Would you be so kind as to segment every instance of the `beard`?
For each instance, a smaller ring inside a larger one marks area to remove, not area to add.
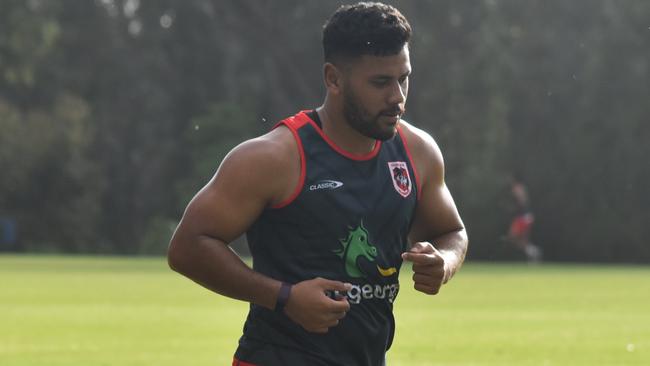
[[[343,114],[349,125],[358,132],[367,137],[382,141],[390,140],[396,133],[396,126],[388,125],[382,126],[379,119],[385,115],[393,115],[397,113],[400,115],[404,112],[398,105],[381,111],[374,115],[364,108],[352,91],[349,90],[344,92]]]

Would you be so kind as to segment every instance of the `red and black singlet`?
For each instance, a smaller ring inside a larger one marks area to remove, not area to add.
[[[382,365],[394,333],[393,303],[399,290],[398,274],[402,263],[401,253],[408,249],[407,239],[420,191],[419,179],[401,130],[393,138],[383,142],[378,141],[371,152],[362,156],[350,154],[331,142],[319,126],[317,112],[303,112],[279,122],[293,133],[301,154],[301,173],[299,183],[290,199],[264,211],[246,233],[253,259],[254,270],[278,280],[294,283],[318,277],[352,283],[354,288],[346,294],[352,307],[344,318],[326,334],[309,333],[284,315],[252,304],[236,354],[237,359],[254,365],[319,365],[372,366]]]

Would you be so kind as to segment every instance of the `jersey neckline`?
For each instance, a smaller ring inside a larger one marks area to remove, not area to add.
[[[375,144],[374,148],[370,152],[363,154],[358,154],[347,151],[340,147],[325,134],[320,126],[310,117],[309,113],[310,111],[301,111],[299,115],[312,125],[312,126],[328,145],[335,151],[341,155],[349,159],[357,161],[363,161],[370,160],[377,156],[380,150],[382,143],[383,142],[379,140],[375,140]],[[314,110],[311,110],[315,113],[318,113]]]

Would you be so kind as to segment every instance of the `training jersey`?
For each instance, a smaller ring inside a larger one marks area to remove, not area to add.
[[[373,151],[364,155],[355,155],[341,149],[324,134],[315,111],[303,111],[277,124],[287,127],[293,135],[300,153],[301,171],[299,182],[292,196],[285,201],[263,211],[246,233],[253,260],[253,269],[269,277],[292,284],[318,277],[350,283],[354,286],[346,295],[351,307],[345,317],[325,334],[310,333],[281,313],[251,303],[249,312],[235,357],[243,363],[257,365],[317,365],[372,366],[383,365],[386,352],[391,345],[395,328],[393,305],[399,290],[398,274],[402,263],[401,253],[407,250],[407,239],[420,191],[419,179],[400,127],[392,139],[376,142]]]

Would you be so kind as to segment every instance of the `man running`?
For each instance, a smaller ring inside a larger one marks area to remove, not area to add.
[[[536,263],[542,261],[542,252],[539,247],[533,244],[530,240],[530,233],[534,220],[534,216],[530,207],[530,203],[527,189],[523,182],[516,174],[511,177],[511,192],[514,203],[514,216],[511,222],[508,232],[508,241],[515,245],[515,247],[523,252],[529,262]]]
[[[372,366],[383,365],[395,331],[392,307],[399,290],[399,271],[403,260],[412,262],[414,289],[434,296],[461,266],[467,249],[467,234],[445,181],[442,155],[432,136],[400,119],[405,110],[410,73],[409,44],[412,29],[403,15],[394,7],[378,3],[361,3],[339,7],[323,28],[325,101],[319,108],[300,112],[278,123],[269,133],[242,143],[228,154],[213,177],[190,202],[171,241],[168,256],[170,267],[216,293],[251,303],[233,365],[317,365]],[[254,262],[251,269],[227,245],[245,232]]]

